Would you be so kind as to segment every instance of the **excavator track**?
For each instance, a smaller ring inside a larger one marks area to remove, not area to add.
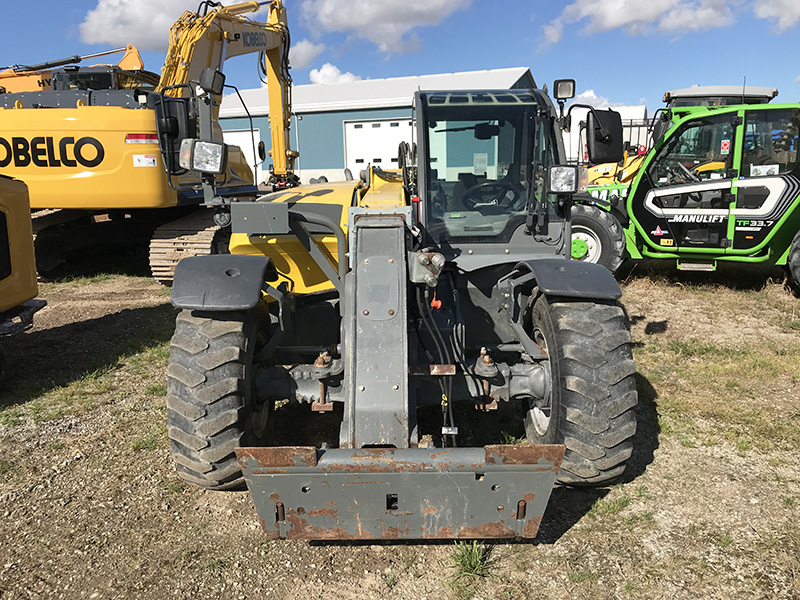
[[[215,238],[221,230],[213,221],[213,211],[202,209],[177,220],[164,224],[156,229],[151,239],[149,257],[151,272],[154,278],[164,285],[171,285],[173,280],[175,267],[179,261],[186,257],[204,255],[215,253]]]

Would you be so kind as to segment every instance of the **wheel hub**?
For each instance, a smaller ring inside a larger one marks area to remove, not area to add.
[[[576,260],[580,260],[584,258],[588,253],[588,246],[584,240],[573,237],[571,245],[571,257]]]
[[[602,255],[602,244],[596,233],[590,229],[579,226],[573,225],[572,230],[571,253],[571,257],[576,260],[581,260],[587,262],[597,263]]]

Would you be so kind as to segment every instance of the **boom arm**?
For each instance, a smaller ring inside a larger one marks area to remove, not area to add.
[[[273,172],[280,180],[292,173],[297,152],[289,149],[289,126],[291,115],[291,79],[288,68],[289,34],[285,9],[281,0],[274,0],[270,3],[254,1],[209,10],[204,16],[188,11],[170,28],[170,43],[157,92],[193,81],[198,81],[201,71],[208,67],[220,70],[226,58],[260,51],[265,54],[265,66],[268,88],[269,114],[272,146]],[[257,11],[265,4],[269,4],[267,23],[256,22],[241,15]],[[174,95],[180,95],[181,91],[175,90]]]

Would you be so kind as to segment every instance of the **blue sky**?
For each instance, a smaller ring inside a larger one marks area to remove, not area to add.
[[[569,77],[577,80],[577,89],[596,104],[629,105],[647,104],[651,111],[660,106],[663,91],[698,84],[743,84],[773,86],[780,90],[779,102],[800,101],[800,0],[491,0],[284,0],[291,21],[293,78],[296,84],[354,78],[363,79],[523,66],[529,67],[538,84],[552,86],[553,79]],[[141,49],[147,69],[159,71],[168,40],[168,27],[183,10],[196,10],[200,0],[39,0],[35,3],[7,0],[4,12],[4,34],[0,52],[0,66],[38,62],[76,54],[83,55],[133,43]],[[230,82],[242,88],[259,87],[254,55],[230,60],[225,67]]]

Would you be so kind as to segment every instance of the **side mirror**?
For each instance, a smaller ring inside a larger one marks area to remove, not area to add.
[[[264,142],[263,141],[259,141],[257,148],[258,154],[259,157],[262,162],[267,159],[266,158],[266,151]]]
[[[587,144],[590,163],[595,164],[618,162],[623,159],[623,136],[621,116],[618,112],[611,110],[603,111],[591,110],[587,116]]]
[[[200,87],[206,92],[213,95],[221,95],[223,91],[225,80],[225,76],[222,72],[209,67],[202,69],[199,80]]]
[[[500,131],[500,127],[496,125],[491,125],[487,123],[480,123],[475,126],[474,135],[476,139],[481,140],[488,140],[499,135]]]

